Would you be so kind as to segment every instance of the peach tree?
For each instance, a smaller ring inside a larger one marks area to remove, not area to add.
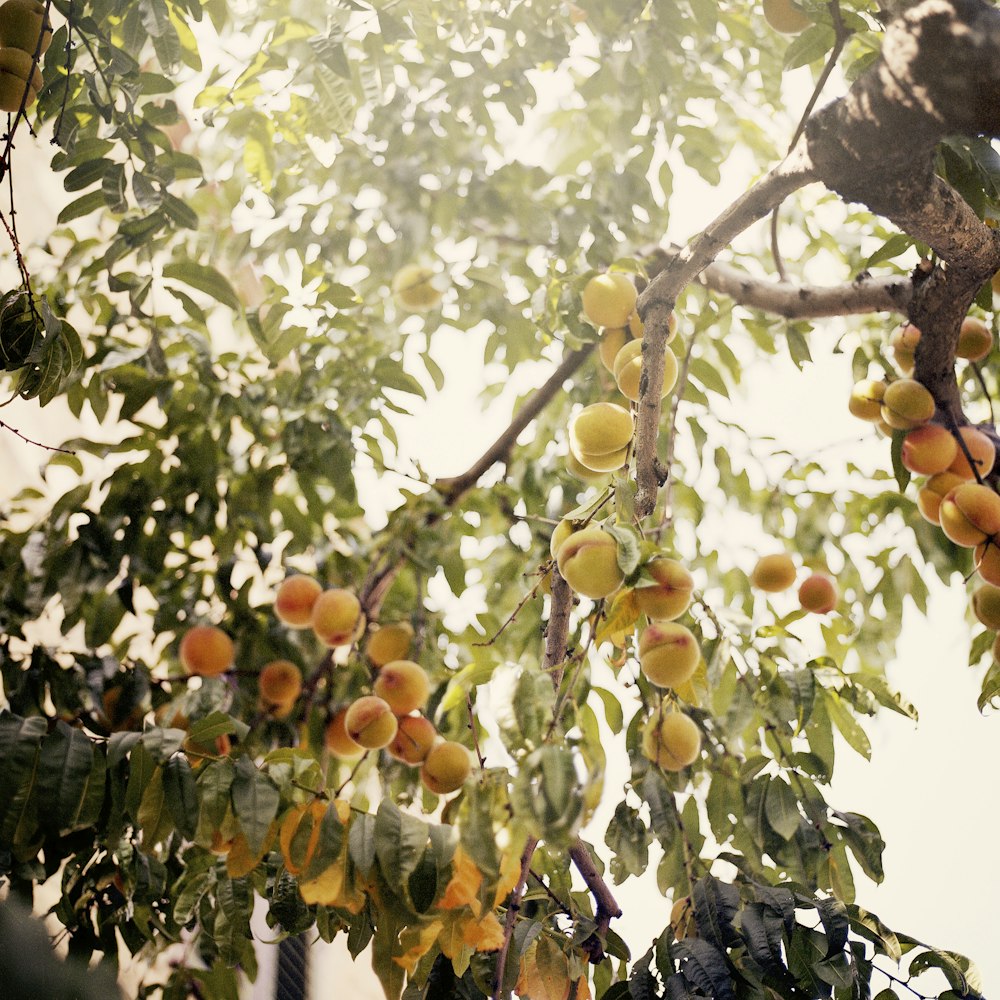
[[[41,475],[6,501],[0,526],[0,875],[10,898],[49,899],[71,955],[115,968],[121,954],[170,955],[137,986],[139,997],[226,999],[257,966],[248,914],[260,896],[275,936],[346,937],[352,955],[367,954],[389,997],[680,998],[979,996],[983,986],[970,960],[889,926],[855,901],[855,878],[883,879],[878,826],[830,794],[837,754],[871,754],[863,717],[916,711],[885,680],[906,599],[926,611],[928,574],[971,592],[971,662],[982,664],[982,710],[1000,691],[993,630],[1000,627],[992,277],[999,267],[1000,12],[984,0],[580,0],[576,2],[304,0],[9,0],[0,9],[0,97],[9,115],[2,156],[11,267],[0,305],[0,352],[11,402],[1,425]],[[842,393],[861,438],[885,437],[881,468],[782,453],[738,420],[743,375],[786,356],[801,368],[832,349],[854,367]],[[512,416],[500,436],[481,434],[477,413],[454,412],[439,453],[483,436],[476,460],[447,478],[430,476],[420,415],[454,383],[473,380]],[[20,240],[17,224],[36,208],[20,192],[49,140],[59,219],[43,240]],[[623,940],[616,887],[649,871],[660,893],[644,940]],[[51,406],[68,429],[58,441],[27,429],[36,409]],[[759,179],[733,199],[718,196],[728,161]],[[6,949],[27,997],[37,950]],[[458,334],[482,355],[472,375],[448,356]]]

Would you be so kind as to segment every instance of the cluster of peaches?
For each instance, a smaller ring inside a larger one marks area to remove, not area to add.
[[[758,589],[768,593],[779,593],[788,590],[795,584],[798,574],[793,558],[788,553],[773,553],[759,558],[750,576],[751,584]],[[817,614],[826,614],[834,610],[839,598],[839,589],[835,581],[827,573],[813,572],[803,580],[798,589],[798,601],[803,610]]]
[[[33,104],[43,84],[42,75],[35,60],[47,50],[52,41],[52,26],[47,18],[45,5],[37,0],[6,0],[0,7],[0,110],[12,113]]]
[[[639,399],[644,327],[636,311],[637,289],[625,273],[611,271],[592,277],[583,290],[582,303],[584,315],[595,326],[602,329],[599,354],[603,364],[614,377],[619,390],[626,399],[636,403]],[[593,481],[618,470],[626,463],[635,428],[634,417],[628,408],[613,402],[600,402],[585,407],[574,419],[570,427],[570,453],[568,462],[570,470],[583,481]],[[662,395],[666,396],[675,386],[678,375],[678,365],[672,350],[664,349],[664,377]],[[676,336],[676,319],[671,313],[668,343]]]
[[[968,424],[953,431],[931,421],[937,408],[931,393],[918,382],[905,376],[890,384],[865,379],[854,386],[849,403],[850,412],[858,418],[876,423],[885,434],[906,430],[901,447],[901,462],[908,471],[929,477],[917,492],[918,509],[928,522],[940,526],[946,536],[957,545],[975,549],[975,564],[981,576],[991,584],[1000,585],[1000,495],[983,481],[993,469],[997,452],[991,436]],[[972,361],[983,359],[992,349],[992,334],[982,321],[970,317],[963,321],[957,355]],[[905,373],[913,371],[913,355],[921,333],[909,323],[895,332],[890,342],[897,363]]]
[[[314,578],[299,574],[288,576],[277,589],[274,607],[278,620],[291,629],[311,628],[318,640],[329,649],[352,646],[368,633],[364,651],[372,672],[371,693],[360,693],[353,701],[332,711],[324,732],[325,747],[340,758],[356,758],[370,750],[385,749],[393,758],[412,766],[420,766],[423,785],[438,795],[458,790],[472,771],[468,750],[458,742],[441,739],[433,723],[420,712],[426,705],[431,691],[430,677],[419,664],[407,658],[413,637],[412,627],[404,621],[375,628],[369,625],[356,594],[345,588],[324,589]],[[215,625],[200,624],[184,632],[178,653],[188,675],[219,676],[232,668],[235,648],[227,633]],[[290,660],[278,659],[263,665],[257,679],[261,710],[271,718],[288,718],[294,711],[305,686],[300,668]]]

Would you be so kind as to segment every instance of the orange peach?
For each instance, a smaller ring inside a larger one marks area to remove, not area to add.
[[[353,739],[347,731],[345,723],[347,711],[347,705],[337,710],[328,721],[324,731],[324,745],[333,754],[342,758],[355,758],[364,753],[364,748]]]
[[[941,501],[952,489],[966,480],[962,477],[948,470],[931,476],[918,492],[917,499],[918,508],[922,516],[931,523],[937,525],[941,524],[939,514]]]
[[[184,668],[188,674],[209,677],[218,676],[225,672],[232,666],[234,655],[233,642],[225,632],[213,625],[197,625],[187,630],[182,638],[179,649],[179,657]]]
[[[696,670],[701,658],[701,650],[695,635],[684,626],[674,622],[653,623],[642,630],[639,637],[639,649],[640,667],[643,674],[653,685],[660,687],[676,687],[689,680]]]
[[[1000,587],[1000,543],[992,539],[986,541],[976,546],[974,556],[974,565],[981,578],[987,582]]]
[[[647,564],[646,571],[657,583],[635,587],[634,595],[636,604],[641,612],[651,619],[659,621],[668,621],[678,618],[689,607],[694,583],[693,578],[686,568],[677,560],[662,556],[656,556]]]
[[[432,722],[422,715],[408,715],[399,719],[397,733],[387,748],[388,753],[396,759],[411,765],[421,764],[437,739],[438,733]]]
[[[839,592],[835,581],[824,573],[813,573],[803,581],[798,590],[799,605],[805,610],[817,614],[825,614],[835,609],[839,596]]]
[[[311,577],[300,574],[289,575],[279,586],[276,595],[274,605],[275,614],[282,623],[292,628],[299,629],[308,627],[311,623],[313,607],[323,588],[320,583]]]
[[[975,427],[966,425],[959,428],[959,433],[973,461],[973,464],[981,479],[985,477],[993,468],[996,458],[996,449],[990,437]],[[956,456],[948,470],[960,476],[965,480],[971,480],[976,478],[963,449],[959,446]]]
[[[957,441],[949,430],[937,424],[928,424],[908,432],[902,442],[901,460],[904,467],[913,472],[926,475],[932,475],[943,472],[948,469],[954,460],[958,451]]]
[[[408,660],[395,660],[388,663],[379,670],[373,685],[373,693],[387,703],[395,715],[402,716],[421,708],[426,704],[430,691],[430,682],[426,672],[418,663]]]
[[[349,645],[356,641],[364,631],[365,619],[359,600],[351,591],[340,588],[334,588],[322,592],[316,599],[312,609],[311,624],[313,631],[324,644],[330,647]]]
[[[268,663],[261,670],[258,681],[259,694],[263,702],[270,704],[287,705],[294,702],[302,691],[302,674],[297,665],[287,660],[276,660]]]
[[[951,490],[942,500],[939,513],[941,527],[947,537],[958,545],[966,547],[975,547],[1000,532],[1000,496],[988,486],[965,482]]]
[[[409,622],[402,621],[384,625],[371,632],[366,643],[365,652],[370,662],[378,668],[391,661],[405,658],[410,649],[414,635],[413,629]]]

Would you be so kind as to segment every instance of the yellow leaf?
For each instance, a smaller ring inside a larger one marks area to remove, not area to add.
[[[478,914],[480,907],[478,893],[482,883],[483,875],[460,845],[456,849],[452,863],[452,876],[441,899],[437,905],[439,909],[449,910],[468,905]]]
[[[568,1000],[572,983],[569,977],[569,967],[567,957],[556,944],[547,938],[541,938],[533,943],[521,957],[519,976],[516,989],[522,1000]]]
[[[519,851],[509,851],[502,856],[498,881],[494,901],[494,907],[499,906],[503,901],[513,890],[519,881],[521,870],[521,856]]]
[[[479,920],[468,919],[465,924],[463,932],[463,943],[478,952],[496,951],[502,949],[504,938],[504,931],[494,912],[490,911]]]
[[[464,942],[464,926],[469,917],[466,913],[448,913],[444,919],[442,928],[438,936],[438,943],[443,954],[454,962],[460,955],[463,950],[467,947]]]
[[[303,899],[307,905],[318,904],[328,906],[334,906],[338,904],[344,885],[345,867],[343,860],[337,860],[313,879],[299,881],[299,888]]]
[[[590,991],[588,978],[584,975],[579,978],[576,983],[576,993],[572,1000],[591,1000],[592,995]]]
[[[629,589],[620,592],[613,600],[605,618],[597,630],[595,640],[597,644],[610,641],[617,646],[623,645],[625,637],[632,629],[639,617],[639,610],[633,589]]]
[[[693,676],[687,681],[675,689],[677,696],[692,707],[701,707],[702,700],[698,689],[707,690],[707,668],[704,660],[701,660]]]
[[[420,960],[431,948],[443,927],[442,921],[434,920],[422,926],[409,926],[400,935],[400,944],[405,950],[402,954],[394,956],[392,960],[403,968],[409,976],[413,975]]]

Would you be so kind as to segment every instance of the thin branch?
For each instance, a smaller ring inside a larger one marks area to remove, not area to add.
[[[569,850],[570,857],[597,903],[595,916],[597,925],[593,934],[582,943],[582,948],[587,951],[591,964],[597,964],[605,958],[604,943],[612,919],[621,917],[622,911],[615,898],[594,863],[589,847],[582,840],[578,839]]]
[[[0,419],[0,428],[10,432],[28,444],[41,448],[48,451],[71,455],[75,455],[76,451],[42,443],[27,436],[16,428]]]
[[[511,995],[511,991],[503,987],[513,934],[524,893],[532,859],[538,844],[537,838],[529,838],[522,853],[520,874],[509,900],[506,913],[503,944],[498,957],[494,977],[491,1000],[505,1000]]]

